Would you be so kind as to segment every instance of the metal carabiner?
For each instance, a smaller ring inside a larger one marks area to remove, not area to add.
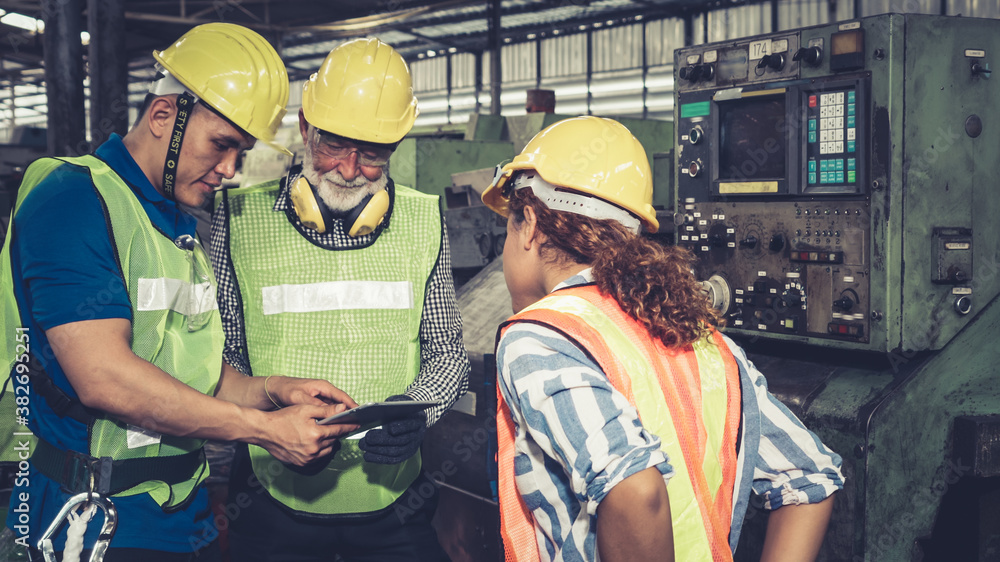
[[[45,562],[57,562],[51,538],[56,535],[60,527],[68,518],[70,513],[80,504],[91,502],[98,506],[104,513],[105,521],[89,558],[89,562],[101,562],[117,527],[117,512],[112,501],[96,493],[85,492],[72,496],[62,508],[38,542],[37,548],[42,552]]]

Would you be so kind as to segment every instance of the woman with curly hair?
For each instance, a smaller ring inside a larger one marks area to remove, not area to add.
[[[498,449],[501,528],[508,560],[732,560],[752,487],[774,510],[765,540],[764,560],[812,560],[817,555],[832,509],[832,494],[843,487],[839,456],[829,450],[767,391],[765,381],[738,346],[718,331],[722,322],[691,273],[692,257],[681,248],[661,246],[639,235],[640,227],[656,232],[650,168],[641,144],[618,122],[593,116],[560,121],[539,133],[512,162],[501,169],[483,196],[484,203],[508,219],[503,269],[515,313],[498,331]]]

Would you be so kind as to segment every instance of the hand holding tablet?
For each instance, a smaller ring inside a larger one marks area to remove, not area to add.
[[[316,422],[322,425],[334,423],[351,424],[358,424],[365,428],[375,427],[394,420],[408,416],[416,412],[438,405],[439,401],[417,401],[408,400],[402,401],[367,403]]]

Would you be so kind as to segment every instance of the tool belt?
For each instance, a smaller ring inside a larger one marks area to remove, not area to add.
[[[42,474],[58,483],[70,493],[95,492],[104,496],[112,496],[148,481],[161,481],[171,485],[190,479],[204,462],[205,456],[203,449],[175,456],[114,460],[110,457],[97,458],[79,452],[60,449],[38,437],[36,447],[30,459],[33,466]]]

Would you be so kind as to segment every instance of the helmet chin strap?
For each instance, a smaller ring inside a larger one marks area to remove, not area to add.
[[[174,193],[179,154],[188,121],[196,100],[192,95],[186,92],[180,92],[176,100],[177,112],[166,153],[166,157],[163,170],[162,186],[164,196],[169,200],[175,200]]]

